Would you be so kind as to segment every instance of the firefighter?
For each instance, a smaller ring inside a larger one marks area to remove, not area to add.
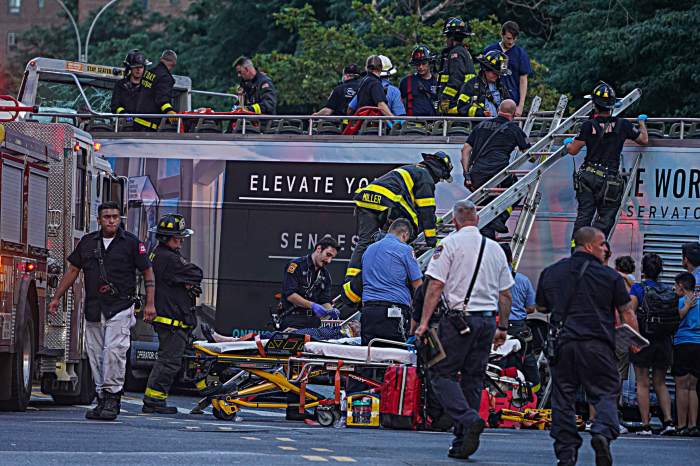
[[[257,70],[249,58],[243,56],[234,61],[234,68],[237,74],[244,93],[245,98],[243,110],[257,114],[273,115],[276,114],[277,97],[277,92],[272,81],[269,76]],[[234,111],[238,108],[234,106]]]
[[[151,65],[143,53],[137,49],[133,49],[126,56],[124,62],[124,78],[116,83],[113,90],[110,111],[115,114],[126,113],[137,113],[137,108],[142,78],[144,74],[145,67]],[[133,121],[130,117],[127,121]]]
[[[139,96],[136,113],[145,114],[172,114],[176,113],[172,103],[173,97],[173,89],[175,81],[171,73],[177,63],[177,54],[171,50],[165,50],[162,54],[158,64],[145,73],[141,83],[142,89]],[[136,117],[134,120],[136,131],[157,131],[161,119],[155,118],[142,118]],[[171,123],[176,123],[176,119],[171,119]]]
[[[167,214],[160,219],[156,227],[150,230],[156,234],[158,244],[149,257],[153,265],[156,284],[155,306],[157,315],[150,319],[145,316],[143,320],[150,320],[158,336],[159,344],[158,357],[150,374],[144,394],[142,411],[146,413],[177,414],[177,408],[166,404],[168,393],[180,369],[184,353],[190,334],[196,323],[194,312],[195,298],[201,294],[202,269],[190,263],[179,254],[184,239],[192,235],[194,231],[186,228],[184,217],[178,214]]]
[[[446,43],[447,47],[442,50],[439,63],[438,88],[439,114],[457,114],[457,99],[459,91],[463,84],[475,76],[475,71],[471,55],[463,43],[465,38],[473,35],[467,22],[454,17],[447,20],[442,34],[446,36]]]
[[[413,50],[411,56],[410,64],[415,67],[416,72],[402,79],[399,86],[402,97],[406,104],[406,114],[410,116],[435,116],[437,104],[437,79],[431,74],[430,63],[432,56],[431,51],[425,45],[418,45]]]
[[[602,80],[593,90],[591,97],[595,110],[591,118],[583,123],[579,133],[574,139],[568,137],[564,143],[569,154],[574,155],[578,154],[582,147],[586,145],[586,154],[583,164],[574,176],[574,185],[578,206],[577,215],[572,236],[572,249],[574,246],[573,235],[579,229],[585,226],[593,226],[601,230],[607,238],[617,218],[617,213],[621,204],[625,183],[619,172],[620,159],[625,140],[630,139],[641,145],[648,144],[648,134],[646,126],[647,115],[638,116],[639,129],[635,128],[631,122],[619,117],[613,117],[611,113],[616,104],[616,97],[614,89]]]
[[[511,97],[501,77],[512,74],[508,67],[508,58],[502,51],[492,50],[476,58],[480,66],[479,75],[472,78],[461,87],[457,102],[457,111],[460,115],[471,117],[495,116],[500,103]]]
[[[356,204],[357,230],[359,238],[351,257],[346,273],[346,282],[361,271],[362,256],[376,233],[392,220],[401,217],[410,219],[416,233],[423,231],[427,246],[432,247],[436,246],[435,184],[443,180],[452,182],[451,172],[453,167],[449,156],[445,152],[439,151],[433,154],[422,153],[423,161],[416,164],[406,165],[392,170],[356,192],[354,199]]]

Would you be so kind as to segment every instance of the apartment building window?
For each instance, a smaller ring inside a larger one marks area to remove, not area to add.
[[[21,4],[21,0],[8,0],[8,4],[9,14],[20,14]]]
[[[39,9],[43,9],[45,5],[45,0],[38,0],[38,7]]]
[[[17,39],[16,34],[15,32],[8,32],[7,35],[7,46],[8,50],[11,50],[16,48],[17,44],[16,39]]]

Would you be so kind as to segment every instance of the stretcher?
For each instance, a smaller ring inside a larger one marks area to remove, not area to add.
[[[313,342],[305,335],[277,332],[268,340],[243,341],[222,343],[194,342],[195,355],[189,369],[191,377],[204,397],[191,412],[199,413],[211,403],[213,416],[223,420],[234,420],[241,408],[272,409],[285,409],[288,419],[300,420],[314,419],[324,426],[333,425],[340,415],[342,380],[352,380],[367,387],[368,391],[378,391],[382,383],[360,373],[367,369],[384,369],[393,364],[416,365],[416,353],[407,349],[411,345],[378,339],[371,341],[368,346],[356,346],[327,342]],[[327,397],[307,387],[310,383],[333,386],[333,397]],[[376,345],[392,345],[386,347]]]

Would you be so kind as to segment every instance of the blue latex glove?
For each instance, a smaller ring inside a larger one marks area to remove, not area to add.
[[[563,142],[563,143],[565,146],[575,141],[574,140],[574,139],[570,137],[568,138],[566,138]]]
[[[645,114],[641,114],[637,117],[638,119],[638,121],[646,121],[648,118],[649,117]]]
[[[408,344],[415,344],[416,340],[416,336],[414,335],[413,335],[409,337],[406,342]]]
[[[329,312],[329,311],[319,304],[315,303],[312,303],[311,308],[311,309],[314,313],[316,315],[319,317],[325,317]]]

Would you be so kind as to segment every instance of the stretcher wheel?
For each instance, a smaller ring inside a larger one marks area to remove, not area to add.
[[[235,411],[230,414],[225,413],[224,411],[218,408],[214,407],[213,406],[212,412],[215,418],[226,421],[234,421],[237,415],[237,412]]]
[[[321,426],[325,427],[329,427],[334,425],[341,415],[340,411],[336,408],[320,407],[315,408],[315,416],[317,421]]]

